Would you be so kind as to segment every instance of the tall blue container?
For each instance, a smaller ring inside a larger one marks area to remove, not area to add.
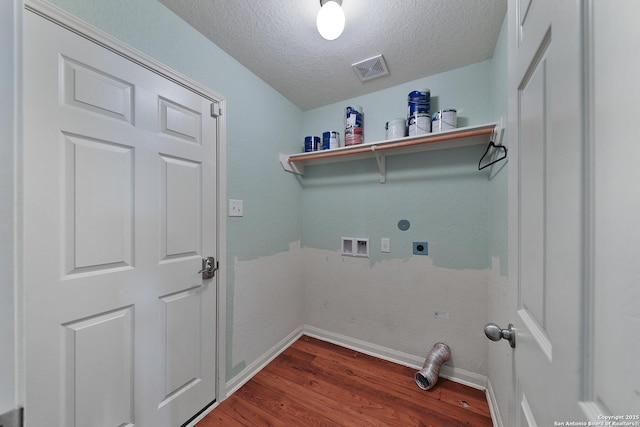
[[[425,114],[430,116],[430,89],[423,89],[410,92],[408,96],[408,112],[407,119],[410,119],[416,115],[421,114],[419,115]]]

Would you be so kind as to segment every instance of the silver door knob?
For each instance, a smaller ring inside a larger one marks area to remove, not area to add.
[[[215,261],[214,257],[207,257],[202,259],[202,269],[197,273],[202,275],[202,279],[209,279],[214,277],[215,273],[218,269],[218,262]]]
[[[484,328],[485,335],[492,341],[499,341],[503,339],[507,340],[512,348],[516,347],[515,335],[515,331],[512,324],[509,324],[507,329],[502,329],[497,325],[493,323],[487,323]]]

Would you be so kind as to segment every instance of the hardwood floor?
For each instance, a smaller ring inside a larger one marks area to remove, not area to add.
[[[428,426],[438,427],[459,426],[492,426],[491,417],[484,392],[441,378],[431,390],[425,391],[417,386],[414,379],[415,369],[392,363],[307,336],[303,336],[201,421],[195,427],[234,426]]]

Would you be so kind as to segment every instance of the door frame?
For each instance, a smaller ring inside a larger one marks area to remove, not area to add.
[[[21,294],[18,258],[20,251],[20,182],[21,124],[22,118],[21,93],[22,65],[21,61],[22,31],[22,16],[23,4],[22,0],[9,0],[0,7],[3,14],[0,26],[0,34],[7,43],[0,50],[3,73],[0,77],[0,92],[5,102],[0,107],[0,131],[3,156],[0,160],[0,219],[1,223],[0,228],[0,292],[4,298],[0,310],[0,358],[1,362],[0,381],[0,416],[15,416],[24,402],[21,380],[23,367],[22,363],[21,330],[22,325]]]
[[[227,234],[226,203],[226,100],[222,95],[179,73],[147,55],[51,4],[41,0],[25,0],[23,11],[33,12],[78,35],[192,92],[218,105],[221,112],[217,119],[216,178],[217,182],[216,195],[217,237],[216,248],[218,260],[222,268],[218,269],[216,290],[217,294],[216,351],[216,402],[191,421],[190,425],[194,424],[226,398],[226,292],[227,274],[226,267],[227,251],[226,238]],[[16,251],[16,265],[22,267],[25,255],[20,251]],[[23,172],[20,166],[23,160],[19,155],[17,161],[17,174],[19,178]],[[24,372],[19,381],[22,391],[22,402],[24,402]],[[24,317],[24,307],[20,304],[18,308],[19,317]],[[18,279],[18,291],[24,289],[24,283]],[[20,234],[18,247],[22,248]],[[15,211],[21,212],[20,203]],[[19,194],[17,200],[22,200],[22,194]],[[21,352],[24,352],[24,344],[21,344]]]

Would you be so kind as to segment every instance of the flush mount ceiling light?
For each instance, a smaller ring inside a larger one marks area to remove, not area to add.
[[[341,7],[342,0],[320,0],[321,8],[317,16],[317,27],[320,34],[325,40],[335,40],[342,34],[345,24],[345,18],[344,13]]]

